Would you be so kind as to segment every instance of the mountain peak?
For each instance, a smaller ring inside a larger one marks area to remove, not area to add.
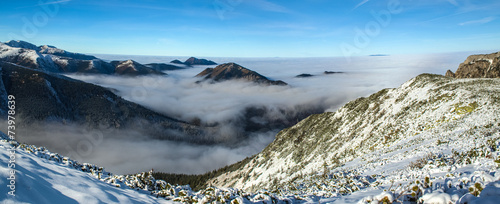
[[[115,68],[115,73],[121,75],[131,75],[136,76],[134,75],[152,74],[156,74],[165,75],[163,72],[156,70],[141,64],[133,60],[129,59],[130,60],[120,61],[112,61],[111,63]]]
[[[261,84],[274,85],[287,85],[287,83],[280,81],[276,81],[270,80],[266,77],[254,71],[248,69],[236,63],[231,62],[229,63],[221,64],[214,68],[208,68],[203,71],[195,76],[200,77],[204,77],[205,81],[209,79],[217,82],[219,81],[223,81],[235,79],[241,79],[254,82]]]
[[[30,49],[38,51],[40,49],[37,46],[31,43],[24,41],[20,40],[14,41],[16,40],[11,40],[4,43],[5,44],[12,47],[22,48],[26,49]]]

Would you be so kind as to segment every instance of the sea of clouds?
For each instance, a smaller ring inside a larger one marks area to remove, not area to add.
[[[196,145],[188,143],[156,140],[134,132],[134,130],[105,132],[103,139],[82,154],[73,154],[79,161],[94,163],[105,167],[109,171],[121,174],[135,173],[153,168],[158,171],[193,174],[203,173],[236,162],[259,152],[272,141],[279,129],[274,129],[249,133],[241,130],[241,122],[247,107],[264,107],[266,111],[265,118],[255,118],[256,122],[272,118],[278,118],[309,108],[319,107],[322,111],[334,111],[347,102],[356,98],[369,95],[384,88],[394,88],[421,73],[444,74],[447,69],[455,70],[458,66],[470,53],[450,53],[446,54],[381,56],[352,57],[349,63],[343,57],[333,58],[207,58],[218,63],[234,62],[270,78],[287,82],[289,86],[266,86],[240,81],[229,81],[217,83],[195,83],[201,79],[194,76],[209,66],[195,66],[184,70],[166,71],[167,76],[152,76],[128,77],[97,75],[68,75],[69,77],[110,88],[119,96],[174,118],[190,122],[197,120],[208,126],[217,126],[220,132],[213,136],[227,142],[216,145]],[[72,149],[77,149],[82,140],[82,132],[74,131],[80,128],[68,126],[62,127],[54,125],[49,133],[42,131],[48,127],[32,128],[31,132],[22,137],[23,142],[49,147],[53,151],[64,154]],[[108,60],[117,60],[132,59],[144,64],[156,62],[167,63],[177,57],[99,55],[98,57]],[[313,77],[303,78],[294,77],[303,73],[313,74]],[[325,75],[323,71],[335,71],[343,73]],[[45,134],[51,134],[51,139],[43,139]],[[248,134],[243,137],[239,134]]]

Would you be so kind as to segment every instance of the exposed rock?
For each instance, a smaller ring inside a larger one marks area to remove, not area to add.
[[[455,78],[500,78],[500,52],[490,54],[472,55],[467,58],[464,62],[460,64],[457,70],[454,75]],[[449,69],[445,76],[453,76],[453,74]]]
[[[447,70],[446,74],[444,75],[447,77],[455,78],[455,72],[454,74],[451,70]]]
[[[270,80],[266,77],[256,72],[243,67],[235,63],[225,63],[218,66],[214,68],[208,68],[201,72],[195,77],[202,77],[206,80],[212,80],[216,82],[237,79],[241,79],[257,83],[271,85],[286,85],[288,84],[280,80],[276,81]]]

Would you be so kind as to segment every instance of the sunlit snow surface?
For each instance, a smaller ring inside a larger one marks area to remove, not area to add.
[[[70,167],[66,164],[61,163],[43,158],[39,155],[32,154],[19,149],[16,150],[15,171],[16,180],[15,196],[9,195],[10,188],[7,187],[9,180],[5,179],[10,176],[10,169],[7,165],[9,161],[9,151],[11,144],[4,140],[0,142],[0,177],[3,177],[0,181],[0,203],[64,203],[68,204],[75,203],[168,203],[168,201],[150,196],[148,192],[133,190],[126,186],[119,188],[100,181],[89,174]]]

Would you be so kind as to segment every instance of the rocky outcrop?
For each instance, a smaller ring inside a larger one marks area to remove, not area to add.
[[[472,55],[467,58],[464,62],[460,64],[456,72],[454,73],[450,70],[447,71],[445,76],[457,78],[500,78],[500,52],[490,54]]]
[[[218,66],[214,68],[208,68],[201,72],[195,77],[202,77],[206,80],[212,80],[216,82],[237,79],[244,80],[253,82],[261,84],[272,85],[288,85],[284,82],[279,80],[278,81],[270,80],[266,77],[256,72],[243,67],[235,63],[225,63]]]
[[[451,70],[447,70],[446,74],[444,75],[447,77],[455,78],[455,72],[454,74]]]

